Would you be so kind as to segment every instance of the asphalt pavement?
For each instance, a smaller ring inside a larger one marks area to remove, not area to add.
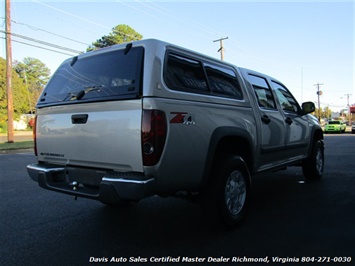
[[[110,264],[123,265],[202,265],[241,264],[264,265],[268,261],[270,265],[290,265],[285,261],[310,265],[323,265],[338,264],[355,265],[355,181],[354,168],[355,134],[325,135],[326,155],[325,173],[322,180],[311,182],[304,179],[300,168],[292,167],[283,171],[253,178],[251,206],[246,219],[240,228],[232,231],[225,231],[209,223],[198,204],[190,203],[180,199],[153,197],[132,205],[119,207],[110,207],[89,199],[80,199],[76,201],[73,197],[44,190],[28,177],[25,166],[36,161],[32,152],[22,152],[15,154],[0,154],[0,265],[47,265],[106,265]],[[245,261],[249,259],[259,261],[254,263]],[[344,262],[350,258],[351,262]]]

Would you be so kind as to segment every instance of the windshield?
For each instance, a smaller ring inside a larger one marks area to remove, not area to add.
[[[81,58],[75,57],[64,62],[55,73],[47,85],[39,100],[38,105],[56,104],[67,102],[99,101],[103,100],[122,99],[137,98],[141,93],[141,84],[143,57],[143,47],[136,47],[131,49],[126,54],[124,49],[101,53],[94,54],[90,56]]]

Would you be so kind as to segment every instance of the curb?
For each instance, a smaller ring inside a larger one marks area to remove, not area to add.
[[[34,156],[34,152],[33,148],[28,148],[30,149],[22,149],[6,150],[0,150],[0,155],[3,154],[11,154],[26,153],[32,153]]]

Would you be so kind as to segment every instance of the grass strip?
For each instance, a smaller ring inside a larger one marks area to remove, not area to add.
[[[34,141],[30,140],[32,141],[23,141],[11,143],[4,142],[6,143],[0,143],[0,151],[3,150],[10,150],[25,149],[29,149],[34,147]]]

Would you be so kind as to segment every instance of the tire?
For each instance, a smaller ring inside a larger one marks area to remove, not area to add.
[[[242,158],[238,156],[230,156],[223,160],[220,160],[216,163],[209,189],[211,198],[214,202],[209,206],[212,211],[213,215],[216,215],[218,219],[222,224],[223,227],[232,228],[237,227],[243,220],[245,218],[250,198],[250,176],[248,168],[246,164]]]
[[[323,174],[324,166],[324,144],[322,140],[316,140],[313,145],[312,150],[308,158],[303,161],[302,166],[303,174],[306,179],[311,180],[316,180],[321,178]]]

